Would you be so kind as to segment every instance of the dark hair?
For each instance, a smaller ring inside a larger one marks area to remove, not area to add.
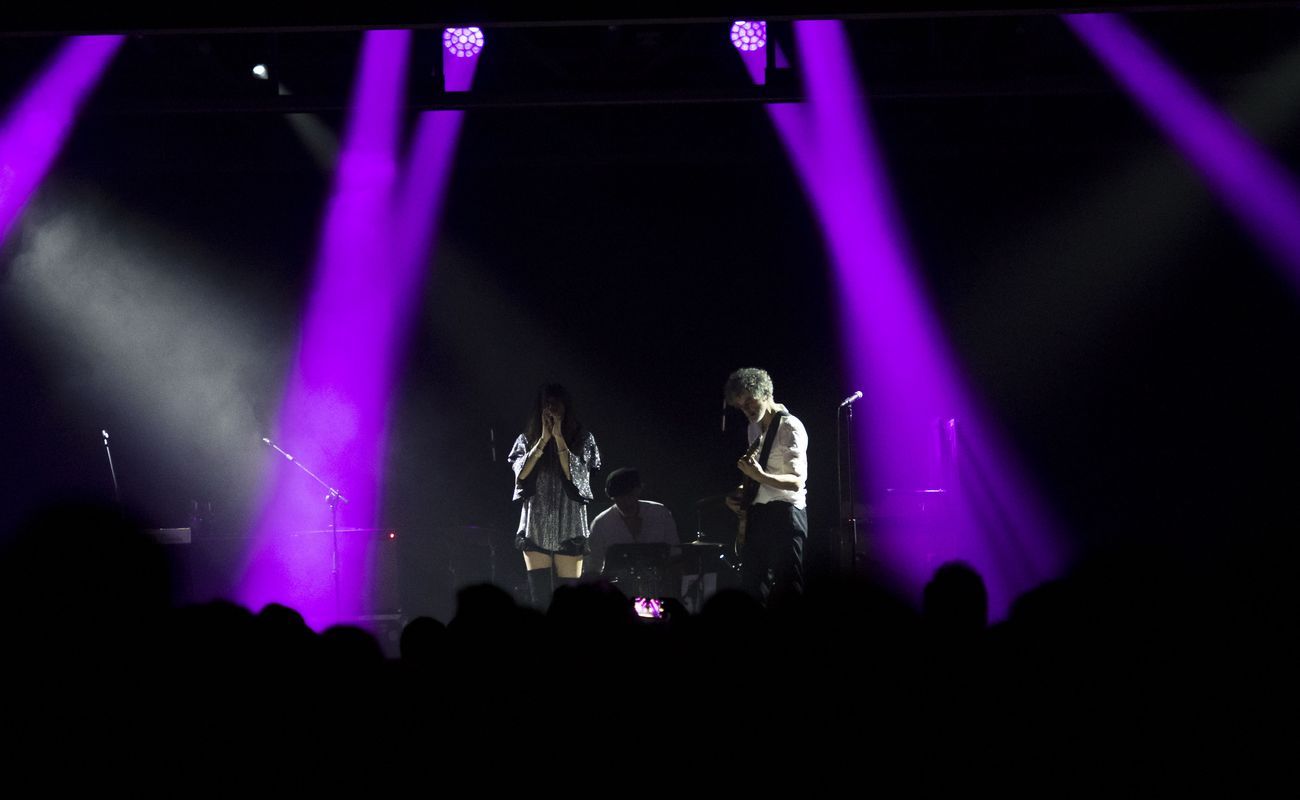
[[[535,396],[525,433],[530,443],[535,442],[540,438],[542,429],[541,420],[541,410],[547,399],[552,398],[559,400],[564,406],[565,414],[562,426],[562,431],[567,443],[571,446],[580,446],[580,438],[583,432],[582,426],[575,412],[572,396],[563,385],[556,383],[546,383],[539,388]]]
[[[611,499],[615,499],[632,491],[643,485],[638,470],[634,468],[626,467],[614,470],[606,477],[606,493]]]

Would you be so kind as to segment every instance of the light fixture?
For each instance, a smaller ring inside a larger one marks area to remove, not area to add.
[[[734,22],[731,28],[730,37],[733,44],[737,49],[743,52],[753,52],[765,47],[767,43],[766,21],[743,21],[739,20]]]
[[[478,55],[484,46],[485,40],[482,30],[478,27],[463,27],[459,28],[446,28],[443,33],[443,44],[447,51],[458,58],[471,58]]]

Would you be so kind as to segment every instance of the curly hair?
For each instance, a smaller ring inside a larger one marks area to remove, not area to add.
[[[742,368],[733,372],[728,378],[724,388],[724,398],[729,403],[734,402],[739,395],[746,392],[757,399],[772,399],[774,391],[772,379],[766,371],[758,368]]]

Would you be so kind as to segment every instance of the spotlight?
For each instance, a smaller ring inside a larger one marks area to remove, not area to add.
[[[755,51],[766,46],[767,40],[766,25],[765,21],[735,21],[731,28],[730,37],[733,44],[737,49],[743,52],[750,52]]]
[[[449,53],[459,58],[470,58],[478,55],[486,42],[481,28],[475,27],[465,27],[463,28],[446,28],[443,33],[443,45]]]
[[[444,90],[448,92],[464,92],[470,90],[477,64],[477,57],[485,45],[485,37],[480,27],[457,27],[444,29],[443,38],[444,51],[442,58],[442,66]]]
[[[254,77],[260,80],[269,80],[269,70],[265,64],[257,64],[252,69],[252,73]]]

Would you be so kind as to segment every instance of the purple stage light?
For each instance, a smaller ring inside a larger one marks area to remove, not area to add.
[[[297,458],[348,497],[350,502],[340,508],[339,529],[371,529],[377,525],[382,501],[382,469],[395,371],[424,275],[424,262],[440,209],[461,120],[461,112],[437,112],[421,115],[406,168],[399,171],[398,146],[404,81],[410,36],[406,31],[370,31],[365,36],[350,117],[321,236],[313,286],[302,325],[297,356],[288,379],[274,438],[293,451]],[[297,608],[312,626],[320,628],[358,611],[370,578],[361,564],[341,565],[337,606],[331,576],[330,549],[317,543],[329,525],[329,510],[318,487],[278,459],[270,459],[262,510],[239,592],[241,601],[254,609],[275,601]]]
[[[60,48],[41,73],[9,111],[0,130],[0,243],[5,238],[32,194],[43,179],[71,129],[78,110],[86,97],[96,84],[124,40],[120,35],[70,37]]]
[[[746,52],[756,51],[766,46],[767,42],[766,21],[735,21],[731,27],[730,36],[732,44],[739,50]]]
[[[482,30],[478,27],[461,27],[459,28],[446,28],[443,33],[443,44],[445,49],[453,55],[459,58],[470,58],[478,55],[486,42]]]
[[[443,69],[444,89],[449,92],[461,92],[471,89],[478,61],[477,57],[485,43],[485,38],[480,28],[476,27],[446,28],[443,33]]]
[[[735,21],[732,26],[730,36],[732,43],[741,57],[746,69],[755,85],[763,85],[766,81],[766,64],[767,56],[764,50],[767,43],[766,23],[762,21]]]
[[[806,104],[767,106],[819,219],[841,292],[839,318],[849,383],[864,387],[854,445],[864,460],[859,469],[869,501],[925,514],[926,535],[881,536],[871,545],[905,590],[917,599],[936,566],[954,559],[974,564],[986,580],[995,617],[1004,612],[1019,593],[1058,573],[1063,560],[1056,525],[969,390],[918,282],[903,228],[893,207],[883,161],[878,152],[842,25],[837,22],[796,22],[794,28],[807,98]],[[949,455],[958,462],[936,471],[934,442],[936,434],[953,445]],[[952,485],[933,486],[935,475],[951,475]],[[962,440],[957,447],[957,420],[961,420]]]
[[[1226,207],[1286,271],[1286,278],[1300,291],[1300,196],[1285,167],[1275,161],[1242,128],[1205,98],[1121,17],[1113,14],[1083,14],[1064,16],[1066,24],[1086,44],[1118,83],[1124,87],[1156,126],[1183,152],[1225,203]]]

